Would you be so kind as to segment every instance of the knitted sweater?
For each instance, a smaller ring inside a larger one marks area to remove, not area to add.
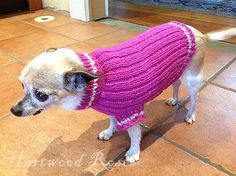
[[[89,54],[78,54],[88,71],[95,73],[103,73],[105,76],[101,78],[90,81],[85,91],[86,93],[80,105],[78,105],[78,109],[82,109],[90,107],[103,113],[114,116],[117,120],[117,126],[118,130],[124,130],[145,119],[144,112],[144,104],[162,93],[162,91],[179,79],[189,64],[195,52],[195,42],[193,34],[187,26],[179,22],[169,22],[171,23],[164,24],[151,28],[145,32],[125,42],[110,48],[97,49]]]

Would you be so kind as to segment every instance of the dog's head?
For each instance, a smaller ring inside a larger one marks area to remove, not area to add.
[[[23,70],[19,78],[22,84],[25,94],[11,109],[11,112],[15,115],[25,117],[23,116],[35,115],[48,108],[52,107],[56,107],[60,106],[70,110],[75,110],[78,104],[79,104],[83,97],[85,88],[88,82],[99,77],[99,75],[88,72],[83,66],[76,53],[69,49],[48,49],[48,50],[35,57]]]

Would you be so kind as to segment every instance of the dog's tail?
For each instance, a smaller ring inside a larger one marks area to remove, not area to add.
[[[236,36],[236,28],[227,28],[229,29],[219,30],[221,31],[216,31],[205,34],[206,39],[209,40],[213,41],[224,40],[231,38],[235,36]]]

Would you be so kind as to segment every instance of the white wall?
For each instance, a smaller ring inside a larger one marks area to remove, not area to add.
[[[53,8],[57,10],[64,10],[69,11],[69,0],[43,0],[43,5],[44,7],[48,7]]]

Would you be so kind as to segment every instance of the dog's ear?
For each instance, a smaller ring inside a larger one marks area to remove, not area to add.
[[[90,82],[90,81],[98,78],[102,76],[102,75],[91,73],[85,70],[81,69],[77,70],[75,70],[67,71],[64,75],[64,85],[66,90],[74,92],[80,91],[84,89],[88,82]]]
[[[58,49],[56,48],[49,48],[45,51],[48,52],[54,52]]]

